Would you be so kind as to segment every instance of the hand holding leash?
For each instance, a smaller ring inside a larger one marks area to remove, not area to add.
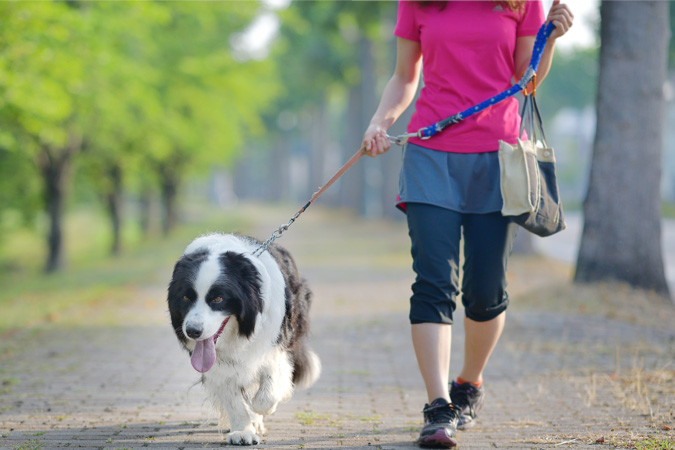
[[[390,149],[391,145],[390,137],[388,136],[384,127],[372,123],[365,132],[361,147],[369,157],[375,157],[386,152]]]

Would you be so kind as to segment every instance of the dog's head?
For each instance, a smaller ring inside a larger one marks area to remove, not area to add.
[[[176,263],[168,290],[168,304],[173,328],[179,340],[185,345],[191,342],[195,345],[192,354],[192,367],[201,372],[207,372],[215,361],[215,343],[226,324],[231,322],[238,327],[237,333],[241,337],[249,338],[254,331],[258,314],[262,311],[261,286],[260,274],[253,263],[246,254],[233,251],[217,252],[206,247],[185,253]]]

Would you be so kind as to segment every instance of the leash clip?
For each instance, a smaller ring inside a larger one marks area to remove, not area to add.
[[[411,137],[416,137],[419,135],[416,133],[408,133],[396,136],[391,136],[387,134],[387,138],[389,139],[390,143],[395,144],[399,146],[403,146],[407,144],[408,139]]]

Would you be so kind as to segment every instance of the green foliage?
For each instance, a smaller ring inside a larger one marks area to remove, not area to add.
[[[172,182],[178,184],[191,173],[209,173],[205,168],[214,165],[229,166],[235,158],[246,136],[264,132],[261,114],[281,92],[273,60],[238,61],[230,44],[232,36],[243,31],[260,12],[261,6],[253,2],[126,3],[104,2],[2,2],[0,6],[0,203],[0,225],[19,213],[26,221],[41,205],[48,207],[53,198],[46,186],[46,169],[61,171],[57,176],[64,195],[68,195],[74,169],[91,180],[83,185],[92,187],[103,196],[113,189],[112,174],[120,175],[128,186],[145,190],[170,172]]]
[[[0,148],[0,242],[7,230],[30,224],[41,207],[40,196],[40,188],[35,167],[28,158],[18,152],[7,150]]]
[[[581,110],[588,106],[594,105],[596,98],[598,70],[598,48],[589,48],[587,49],[577,49],[569,51],[558,51],[553,59],[552,66],[545,80],[538,90],[538,100],[544,116],[551,117],[562,108],[569,107]]]
[[[0,4],[0,14],[4,19],[0,35],[0,94],[3,99],[0,110],[3,134],[2,141],[14,150],[18,149],[32,155],[36,154],[40,146],[59,147],[66,145],[69,128],[78,127],[73,121],[74,111],[80,107],[81,94],[85,86],[85,59],[73,55],[87,55],[88,47],[77,11],[62,3],[5,3]]]
[[[314,104],[320,101],[332,90],[343,91],[361,82],[360,56],[358,42],[365,37],[377,43],[387,42],[393,28],[393,23],[389,23],[386,18],[395,16],[396,4],[392,2],[295,2],[286,10],[281,12],[282,25],[279,37],[272,56],[277,60],[283,85],[290,94],[282,98],[280,109],[286,108],[299,110],[308,104]]]

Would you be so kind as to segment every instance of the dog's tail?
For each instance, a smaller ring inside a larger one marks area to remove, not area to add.
[[[293,382],[296,388],[301,389],[310,387],[317,381],[321,373],[322,366],[318,355],[304,345],[295,348],[293,352],[293,360],[294,364],[293,373]]]

